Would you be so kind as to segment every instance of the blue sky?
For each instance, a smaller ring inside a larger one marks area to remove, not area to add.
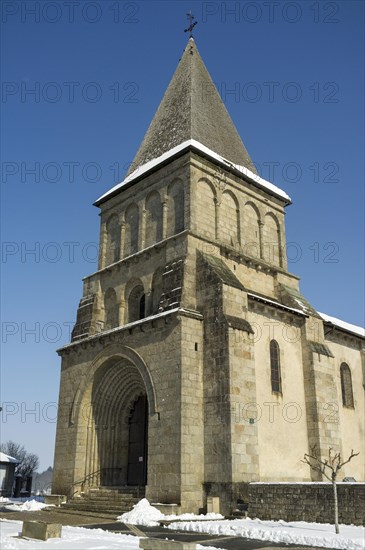
[[[54,350],[68,342],[82,290],[81,278],[95,271],[99,226],[98,210],[91,205],[96,198],[123,178],[175,69],[187,41],[183,30],[187,25],[186,12],[192,9],[199,23],[195,32],[198,49],[220,92],[244,142],[261,175],[285,190],[295,203],[287,209],[286,228],[290,271],[302,277],[301,291],[316,309],[359,325],[363,325],[364,145],[364,3],[357,1],[244,2],[152,1],[123,2],[103,0],[98,2],[2,1],[2,145],[1,149],[2,319],[2,440],[14,439],[40,455],[42,470],[53,462],[56,406],[59,384],[60,360]]]

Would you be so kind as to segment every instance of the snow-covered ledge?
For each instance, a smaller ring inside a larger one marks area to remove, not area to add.
[[[287,205],[292,203],[290,196],[284,191],[275,185],[256,174],[244,166],[238,165],[231,162],[194,139],[190,139],[174,147],[165,153],[139,167],[122,181],[98,198],[94,203],[97,207],[103,202],[116,194],[123,188],[162,165],[172,158],[183,153],[188,150],[195,150],[201,153],[206,157],[222,165],[229,170],[239,175],[257,187],[280,199]]]

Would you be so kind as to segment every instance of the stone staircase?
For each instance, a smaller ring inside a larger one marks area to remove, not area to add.
[[[131,510],[136,503],[144,497],[145,493],[144,487],[98,487],[100,488],[90,489],[81,496],[76,496],[60,507],[59,511],[66,513],[71,513],[99,517],[117,517],[123,513]]]

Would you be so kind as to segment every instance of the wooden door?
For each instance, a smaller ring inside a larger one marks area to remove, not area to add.
[[[147,479],[147,439],[148,417],[148,409],[146,396],[140,396],[136,401],[129,420],[129,436],[128,459],[128,468],[127,481],[128,485],[146,485]]]

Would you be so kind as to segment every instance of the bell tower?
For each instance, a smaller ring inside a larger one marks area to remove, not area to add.
[[[98,198],[94,204],[101,210],[99,269],[85,279],[71,343],[59,350],[62,362],[53,492],[72,495],[105,486],[120,487],[138,486],[152,502],[175,503],[184,511],[197,511],[206,505],[207,494],[220,495],[222,513],[230,512],[247,482],[288,477],[296,481],[301,474],[292,466],[292,448],[308,449],[308,441],[327,445],[328,431],[311,412],[318,394],[336,402],[336,383],[333,377],[333,355],[325,342],[322,319],[299,292],[299,279],[287,270],[284,214],[291,197],[258,174],[198,52],[192,36],[124,180]],[[275,401],[275,406],[283,406],[283,398],[302,402],[302,426],[289,426],[270,437],[271,423],[260,423],[248,405]],[[295,444],[282,455],[282,466],[269,459],[266,447],[268,439],[275,452],[287,446],[290,438]],[[261,332],[267,325],[280,326],[280,337],[274,338]],[[295,329],[300,337],[290,340],[281,336],[287,326]],[[330,439],[339,442],[339,426],[332,428]],[[319,325],[315,346],[312,328]]]

